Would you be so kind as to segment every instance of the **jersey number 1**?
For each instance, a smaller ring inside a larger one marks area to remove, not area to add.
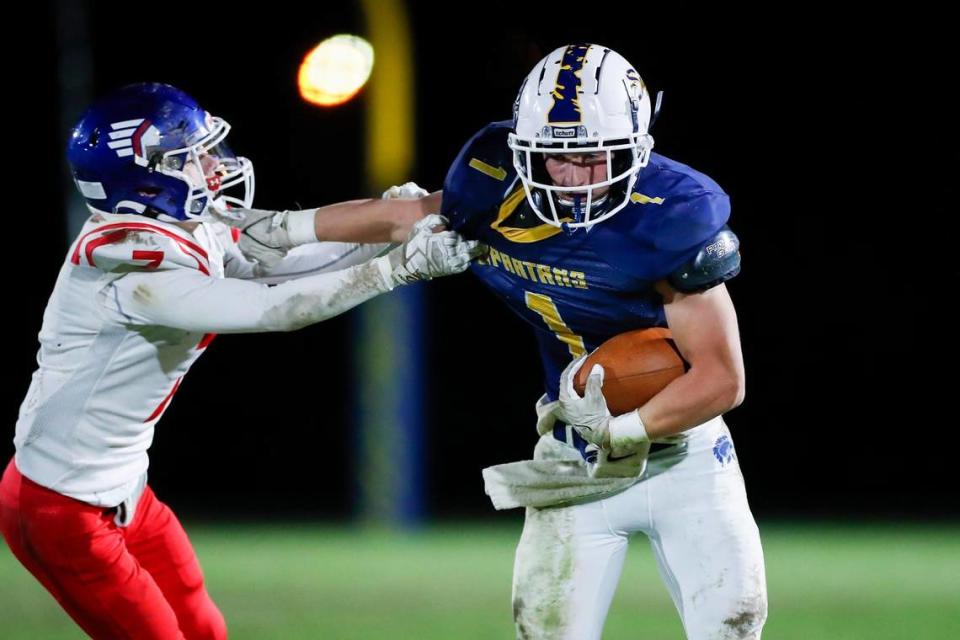
[[[582,337],[574,333],[565,323],[561,317],[554,301],[548,296],[541,294],[525,291],[525,302],[528,307],[542,317],[550,330],[554,332],[559,340],[567,344],[570,352],[574,358],[580,357],[586,353],[584,342]]]

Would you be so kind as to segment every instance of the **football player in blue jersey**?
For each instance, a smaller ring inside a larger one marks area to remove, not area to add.
[[[724,283],[740,271],[738,239],[726,225],[731,210],[728,195],[708,176],[652,151],[650,94],[634,67],[617,52],[592,43],[558,47],[537,64],[524,81],[514,107],[514,120],[489,124],[466,144],[446,176],[441,209],[455,231],[489,245],[489,254],[470,270],[534,329],[543,364],[546,394],[537,403],[539,441],[532,460],[491,467],[484,472],[487,491],[497,508],[527,507],[514,569],[513,606],[518,638],[599,639],[632,533],[648,536],[662,577],[679,612],[688,639],[759,638],[767,613],[764,563],[758,530],[750,511],[731,436],[721,416],[744,400],[744,370],[734,306]],[[644,327],[668,327],[689,369],[636,411],[611,417],[602,395],[602,368],[591,371],[583,398],[573,390],[572,379],[587,354],[613,335]]]
[[[520,88],[512,121],[493,122],[468,141],[445,177],[441,209],[448,225],[468,239],[483,241],[490,253],[470,266],[473,273],[533,328],[543,363],[545,393],[536,404],[539,439],[532,459],[485,469],[486,490],[497,508],[527,507],[514,569],[513,606],[518,638],[590,640],[600,637],[632,533],[646,534],[689,639],[759,639],[767,613],[765,570],[758,529],[750,511],[731,436],[721,416],[744,400],[744,371],[735,310],[724,283],[740,272],[739,241],[726,224],[731,210],[728,195],[708,176],[652,151],[650,95],[635,68],[617,52],[592,43],[558,47],[535,66]],[[583,397],[574,392],[572,381],[586,354],[617,333],[648,327],[667,327],[689,368],[638,410],[612,417],[602,396],[602,368],[591,370]],[[245,229],[255,230],[245,250],[252,258],[276,260],[296,244],[282,232],[285,213],[240,210]],[[390,197],[426,197],[415,184]],[[434,211],[439,193],[423,198],[422,210]]]

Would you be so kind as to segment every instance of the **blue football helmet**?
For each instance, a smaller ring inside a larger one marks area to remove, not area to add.
[[[248,159],[234,155],[224,141],[231,127],[227,122],[208,113],[192,98],[172,86],[159,83],[139,83],[124,87],[91,106],[71,132],[67,148],[67,156],[76,184],[92,212],[103,214],[138,214],[169,222],[200,219],[214,200],[222,206],[251,207],[254,193],[254,175],[252,163]]]

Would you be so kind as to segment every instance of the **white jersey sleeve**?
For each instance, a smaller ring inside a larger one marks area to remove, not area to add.
[[[198,229],[205,245],[221,250],[208,252],[199,244],[177,234],[146,224],[139,230],[134,222],[115,228],[107,225],[96,234],[90,234],[77,245],[73,255],[110,274],[97,297],[108,319],[118,324],[159,326],[201,333],[237,333],[294,330],[334,316],[388,289],[377,265],[368,262],[376,245],[348,245],[344,243],[316,243],[321,251],[307,251],[289,257],[265,278],[288,281],[270,288],[254,275],[253,281],[230,277],[210,277],[220,271],[225,274],[237,271],[226,265],[240,266],[232,252],[239,253],[227,228],[223,224],[204,225]],[[222,261],[210,261],[210,252],[224,255]]]
[[[391,244],[366,244],[335,242],[317,242],[298,246],[289,251],[280,263],[269,269],[256,269],[254,264],[246,259],[232,242],[224,254],[224,268],[227,277],[246,279],[269,284],[276,284],[316,274],[340,270],[367,262],[390,248]]]
[[[179,269],[158,273],[131,272],[111,280],[100,292],[100,301],[104,310],[114,322],[129,325],[156,325],[195,332],[238,333],[295,330],[337,315],[389,289],[378,265],[373,261],[341,270],[307,276],[274,286],[233,278],[221,279],[208,277],[196,270]]]

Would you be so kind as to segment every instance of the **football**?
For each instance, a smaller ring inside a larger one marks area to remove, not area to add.
[[[621,333],[601,344],[586,360],[575,376],[574,387],[578,394],[583,395],[587,378],[594,364],[601,364],[605,369],[603,393],[610,411],[614,416],[623,414],[640,407],[676,378],[683,374],[687,367],[672,339],[669,329],[661,328],[647,328]]]

